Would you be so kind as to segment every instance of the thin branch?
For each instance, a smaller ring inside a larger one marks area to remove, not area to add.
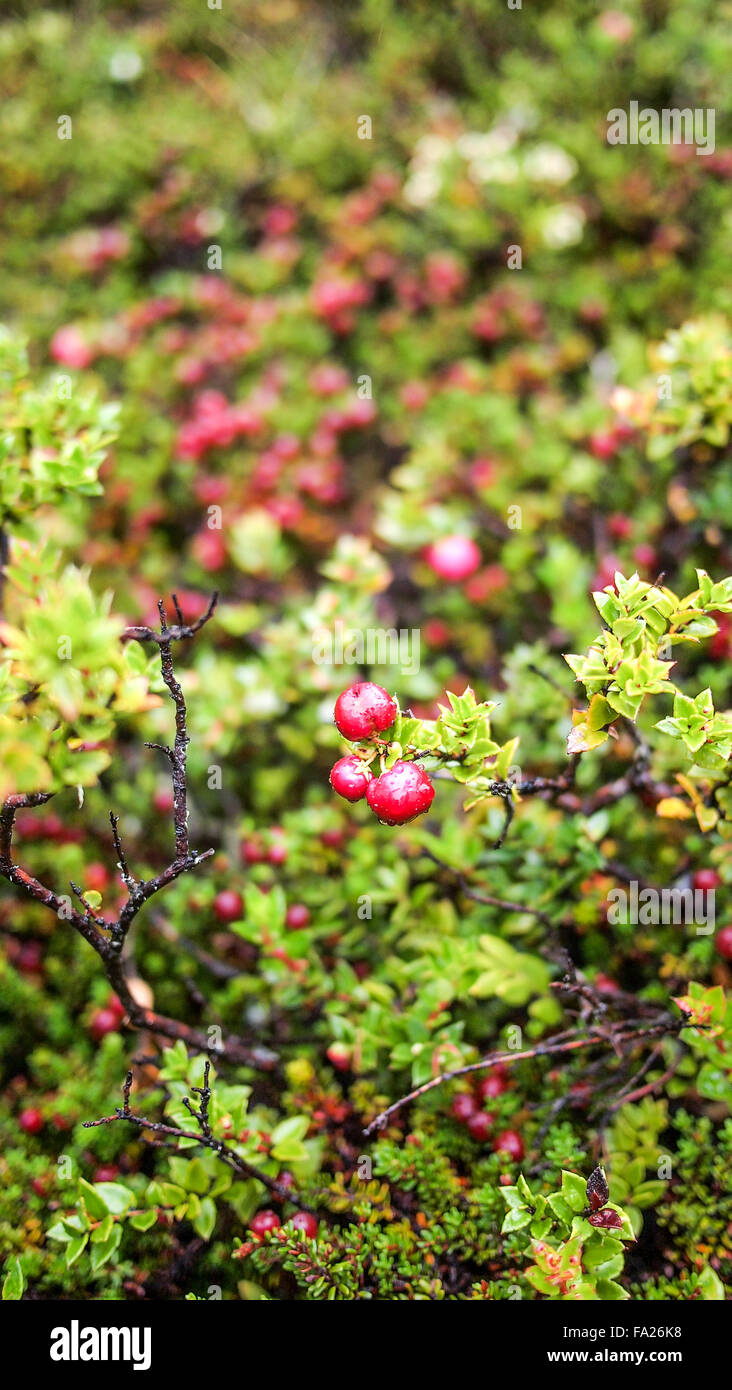
[[[174,626],[166,627],[165,631],[158,632],[154,629],[146,625],[131,626],[124,629],[121,635],[121,641],[137,640],[143,642],[155,642],[162,645],[191,638],[211,619],[218,603],[219,594],[217,590],[212,596],[208,606],[203,615],[193,624],[185,624],[181,622]],[[174,595],[174,602],[180,615],[180,610],[177,604],[177,600]]]
[[[584,1036],[572,1037],[567,1031],[523,1051],[494,1052],[478,1061],[441,1073],[407,1093],[382,1111],[366,1127],[363,1134],[368,1135],[384,1126],[393,1114],[430,1091],[452,1080],[498,1065],[512,1065],[522,1060],[567,1054],[599,1046],[610,1047],[620,1056],[626,1044],[633,1047],[652,1038],[667,1035],[676,1036],[688,1023],[685,1016],[680,1022],[666,1015],[664,1019],[653,1025],[638,1024],[629,1021],[610,1026],[596,1025],[588,1029]]]
[[[153,1134],[165,1136],[165,1140],[157,1142],[156,1147],[175,1148],[167,1140],[191,1140],[211,1150],[240,1177],[257,1180],[279,1197],[290,1202],[296,1201],[300,1208],[309,1211],[314,1210],[300,1196],[295,1188],[284,1185],[244,1159],[224,1141],[215,1138],[210,1128],[208,1110],[211,1093],[209,1086],[209,1064],[207,1060],[205,1068],[203,1088],[191,1088],[201,1097],[200,1106],[197,1110],[188,1102],[188,1108],[199,1126],[195,1132],[137,1115],[130,1109],[130,1093],[132,1085],[132,1072],[128,1071],[123,1088],[123,1105],[117,1108],[113,1114],[82,1123],[84,1128],[94,1128],[114,1123],[121,1120]]]
[[[120,871],[129,896],[115,921],[108,921],[93,911],[79,885],[72,883],[72,890],[85,910],[81,912],[19,866],[12,860],[12,837],[17,810],[46,804],[53,793],[41,792],[9,796],[0,808],[0,875],[73,926],[101,958],[107,979],[126,1011],[128,1024],[183,1043],[197,1052],[255,1066],[264,1070],[272,1069],[277,1056],[263,1048],[248,1048],[240,1039],[230,1038],[215,1046],[205,1033],[141,1006],[130,992],[123,958],[124,944],[131,925],[145,903],[177,878],[191,870],[214,853],[213,848],[199,852],[190,850],[188,827],[186,756],[188,741],[185,697],[173,670],[172,643],[192,637],[211,619],[219,595],[214,594],[204,614],[194,624],[169,626],[162,600],[159,605],[161,623],[160,632],[143,626],[126,629],[123,639],[155,642],[160,649],[162,676],[175,707],[175,739],[173,749],[165,749],[170,761],[174,797],[175,857],[162,872],[150,879],[136,880],[130,871],[118,831],[119,818],[110,812],[112,833]],[[181,609],[175,597],[176,614]]]

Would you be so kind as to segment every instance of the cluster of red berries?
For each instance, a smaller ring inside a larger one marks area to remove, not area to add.
[[[399,760],[388,770],[375,777],[366,762],[355,754],[338,759],[331,771],[330,782],[336,792],[351,803],[364,798],[381,823],[392,825],[405,824],[428,810],[434,797],[434,789],[428,775],[413,762]],[[384,688],[371,682],[360,682],[343,691],[336,701],[334,716],[336,725],[342,735],[351,742],[373,739],[392,725],[397,715],[397,703]]]
[[[277,1213],[270,1209],[265,1209],[257,1213],[249,1223],[249,1229],[254,1237],[259,1240],[270,1231],[280,1228],[282,1223]],[[313,1214],[303,1211],[298,1211],[288,1220],[287,1224],[292,1227],[304,1237],[311,1239],[316,1239],[318,1231],[318,1223],[316,1218]]]
[[[693,876],[692,883],[694,890],[705,892],[714,892],[723,885],[723,881],[719,874],[713,869],[709,868],[696,871]],[[715,940],[715,946],[718,953],[726,960],[732,961],[732,926],[726,926],[717,933]]]
[[[509,1080],[505,1069],[499,1063],[478,1084],[476,1091],[461,1092],[454,1096],[451,1106],[452,1116],[465,1125],[473,1138],[482,1143],[488,1142],[492,1138],[492,1148],[494,1152],[507,1156],[518,1163],[523,1159],[525,1151],[522,1137],[517,1130],[506,1129],[492,1137],[496,1116],[481,1108],[486,1100],[495,1099],[509,1089]]]

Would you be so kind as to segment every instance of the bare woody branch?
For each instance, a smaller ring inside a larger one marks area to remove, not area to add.
[[[123,1104],[111,1115],[83,1122],[83,1128],[93,1128],[124,1121],[144,1131],[162,1137],[161,1147],[175,1148],[178,1140],[192,1140],[216,1153],[219,1158],[241,1178],[256,1180],[281,1199],[297,1203],[300,1208],[309,1211],[314,1210],[303,1199],[295,1188],[279,1182],[247,1161],[230,1145],[214,1136],[209,1123],[209,1104],[212,1092],[209,1084],[210,1064],[207,1060],[205,1066],[203,1086],[191,1088],[200,1098],[199,1106],[195,1107],[188,1099],[183,1100],[197,1125],[196,1131],[135,1115],[130,1106],[133,1072],[128,1071],[123,1088]]]
[[[531,1059],[564,1055],[595,1048],[602,1048],[618,1057],[665,1036],[677,1037],[681,1030],[689,1025],[686,1015],[679,1020],[665,1014],[655,1023],[648,1024],[645,1020],[621,1020],[614,1024],[597,1022],[578,1032],[577,1028],[568,1029],[532,1047],[519,1051],[495,1051],[477,1061],[441,1073],[413,1089],[379,1113],[363,1130],[367,1136],[383,1128],[392,1116],[412,1102],[447,1082],[499,1065],[504,1066]]]
[[[51,799],[52,793],[40,792],[8,796],[0,809],[0,875],[61,918],[68,921],[99,955],[108,981],[126,1011],[130,1025],[173,1040],[181,1040],[193,1050],[269,1070],[277,1059],[264,1049],[250,1049],[238,1038],[227,1039],[215,1047],[205,1033],[139,1005],[130,991],[123,956],[125,940],[134,919],[147,901],[184,873],[190,871],[215,852],[211,849],[198,852],[189,849],[186,761],[188,743],[186,701],[174,671],[172,643],[192,637],[211,619],[219,596],[214,594],[204,614],[194,624],[183,625],[176,595],[173,600],[179,622],[174,626],[168,625],[164,604],[159,602],[160,631],[142,625],[126,629],[122,639],[154,643],[159,647],[162,675],[175,709],[175,738],[172,748],[162,746],[170,767],[174,801],[175,855],[165,869],[150,879],[136,879],[130,870],[119,832],[119,817],[109,813],[118,866],[129,897],[115,920],[107,919],[93,910],[78,885],[70,884],[82,910],[41,883],[12,859],[12,837],[17,811],[42,805]]]

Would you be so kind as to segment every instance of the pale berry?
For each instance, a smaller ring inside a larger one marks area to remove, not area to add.
[[[429,547],[426,553],[427,562],[436,575],[449,582],[459,582],[467,578],[477,570],[482,562],[479,548],[473,540],[463,535],[454,535],[440,538]]]

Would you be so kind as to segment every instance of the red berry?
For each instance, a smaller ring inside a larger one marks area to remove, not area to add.
[[[307,927],[311,919],[311,915],[309,909],[303,904],[297,903],[291,905],[287,910],[285,919],[287,927],[293,930],[301,929]]]
[[[615,539],[625,539],[631,534],[632,528],[632,523],[629,517],[623,514],[616,513],[611,515],[608,519],[608,530],[611,536]]]
[[[329,1060],[336,1070],[345,1071],[349,1069],[351,1061],[351,1049],[345,1044],[336,1042],[328,1047],[326,1054]]]
[[[282,839],[278,839],[269,847],[267,856],[270,863],[277,865],[285,863],[288,856],[288,851],[286,843]]]
[[[339,759],[334,765],[330,774],[330,783],[334,791],[348,801],[353,803],[363,798],[372,779],[372,775],[369,769],[361,759],[354,755],[350,755]]]
[[[342,847],[345,839],[345,834],[342,828],[330,828],[322,831],[320,837],[322,844],[328,848],[334,849],[338,849]]]
[[[107,1009],[115,1013],[120,1020],[126,1015],[126,1009],[116,994],[111,994],[108,999],[106,1006]]]
[[[289,1224],[309,1239],[316,1239],[318,1230],[318,1222],[314,1215],[303,1211],[298,1211],[291,1219]]]
[[[43,951],[40,941],[30,940],[23,943],[18,953],[15,963],[16,968],[22,973],[35,974],[42,970],[43,956]]]
[[[693,889],[705,892],[715,890],[722,885],[722,880],[718,873],[712,869],[699,869],[693,876]]]
[[[506,1074],[501,1070],[496,1069],[479,1083],[478,1092],[481,1100],[490,1099],[494,1099],[506,1091],[510,1087]]]
[[[602,972],[598,972],[595,978],[594,984],[596,989],[601,993],[615,994],[620,992],[620,986],[613,979]]]
[[[523,1159],[525,1151],[521,1135],[516,1130],[505,1130],[498,1135],[493,1144],[494,1152],[506,1154],[517,1162]]]
[[[613,457],[617,448],[617,439],[614,433],[610,431],[596,431],[591,435],[589,443],[590,452],[598,459],[603,460]]]
[[[434,789],[427,774],[413,762],[400,761],[395,762],[392,768],[370,782],[366,794],[368,804],[382,823],[392,825],[407,823],[428,810],[434,798]]]
[[[109,874],[104,864],[97,862],[93,862],[87,866],[84,875],[84,880],[85,886],[88,890],[95,891],[102,893],[109,883]]]
[[[252,1219],[249,1224],[249,1229],[255,1237],[260,1238],[264,1236],[268,1231],[278,1229],[281,1224],[280,1219],[274,1211],[266,1209],[257,1213]]]
[[[114,1164],[103,1165],[95,1169],[92,1175],[92,1180],[94,1183],[113,1182],[119,1177],[120,1169]]]
[[[233,890],[222,890],[216,896],[213,903],[213,910],[220,922],[227,923],[239,919],[243,911],[243,901],[240,895]]]
[[[245,863],[250,864],[254,864],[263,862],[266,856],[264,850],[257,841],[247,840],[242,842],[240,849],[241,860]]]
[[[39,1109],[34,1107],[30,1107],[22,1111],[19,1118],[19,1124],[21,1129],[26,1133],[30,1135],[37,1134],[43,1128],[44,1122],[43,1117]]]
[[[732,925],[722,929],[717,935],[715,941],[716,949],[723,958],[732,961]]]
[[[99,1041],[106,1035],[118,1029],[120,1019],[117,1011],[111,1008],[102,1008],[95,1011],[90,1020],[89,1031],[94,1041]]]
[[[481,553],[475,542],[468,537],[461,535],[453,535],[438,539],[428,548],[425,558],[435,574],[449,582],[459,582],[475,572],[481,564]]]
[[[467,1127],[472,1137],[480,1142],[485,1142],[488,1138],[490,1134],[494,1120],[493,1116],[483,1111],[478,1111],[467,1120]]]
[[[633,549],[633,560],[641,569],[650,570],[658,570],[658,557],[654,547],[646,543],[640,543]]]
[[[165,788],[158,788],[153,795],[153,805],[155,810],[162,815],[170,813],[173,809],[174,799],[172,790]]]
[[[31,1182],[31,1186],[33,1190],[39,1197],[43,1197],[46,1195],[47,1187],[47,1180],[43,1178],[33,1178]]]
[[[461,1122],[466,1122],[477,1113],[477,1103],[471,1092],[463,1092],[454,1096],[451,1105],[451,1110],[454,1117]]]
[[[340,733],[347,739],[353,741],[368,738],[390,727],[396,717],[397,711],[396,702],[384,688],[371,682],[362,682],[353,685],[339,695],[335,705],[334,716],[336,725]]]

